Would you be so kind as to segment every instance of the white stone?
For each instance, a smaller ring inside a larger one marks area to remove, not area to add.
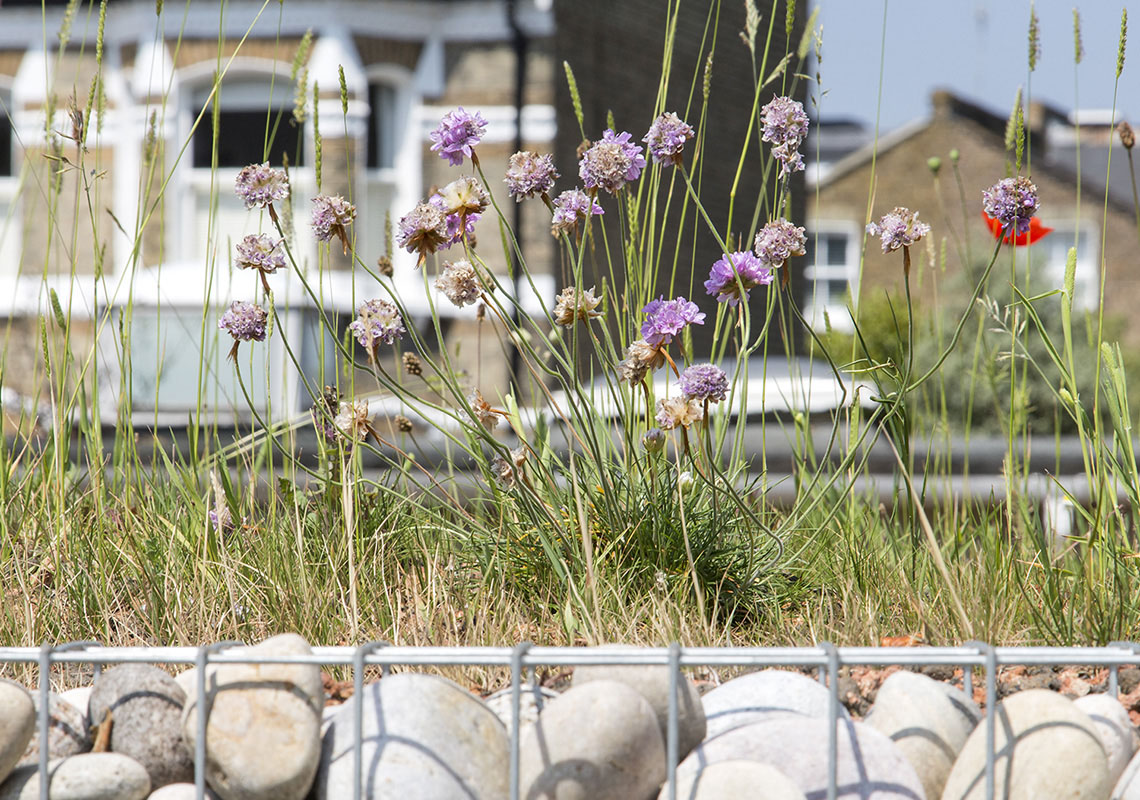
[[[357,702],[363,702],[362,736],[363,800],[452,800],[500,800],[507,796],[509,761],[507,732],[500,721],[477,697],[451,681],[437,676],[409,673],[388,676],[365,687],[360,698],[354,696],[338,709],[324,735],[320,766],[314,790],[319,800],[339,800],[352,797],[354,761],[354,719]]]
[[[549,704],[536,722],[523,728],[520,746],[520,796],[532,800],[650,800],[656,796],[666,776],[665,747],[656,715],[650,705],[641,694],[623,683],[607,680],[595,680],[574,687]]]
[[[712,764],[733,760],[750,760],[773,766],[785,775],[809,798],[825,798],[829,775],[828,756],[828,720],[797,715],[784,715],[730,730],[701,744],[678,768],[678,780],[687,780]],[[840,800],[923,800],[925,796],[921,782],[913,768],[890,739],[866,724],[843,719],[836,723],[838,751],[837,774]]]
[[[916,771],[923,784],[928,799],[940,797],[953,763],[982,715],[978,706],[959,689],[921,674],[901,670],[890,675],[878,690],[874,704],[864,722],[891,738]]]
[[[1115,784],[1123,773],[1136,749],[1136,739],[1129,715],[1120,702],[1113,697],[1106,694],[1090,694],[1076,699],[1073,704],[1091,718],[1099,735],[1107,757],[1109,777],[1109,782]]]
[[[35,705],[26,689],[16,683],[0,679],[0,784],[17,765],[31,740],[36,729]]]
[[[48,739],[49,759],[54,760],[85,753],[91,750],[93,743],[88,732],[87,712],[77,708],[52,691],[49,695],[49,722]],[[36,711],[36,730],[28,744],[19,762],[20,766],[38,765],[40,740],[38,711],[39,707],[39,693],[34,691],[31,695]]]
[[[156,790],[150,794],[147,800],[197,800],[195,785],[191,783],[173,783]],[[206,800],[220,800],[217,794],[206,787]]]
[[[1047,690],[1028,690],[1010,696],[998,705],[995,729],[995,783],[1002,788],[1004,800],[1033,800],[1064,797],[1069,800],[1101,800],[1108,795],[1111,786],[1105,753],[1093,721],[1069,699]],[[942,800],[981,800],[986,794],[985,776],[986,724],[983,720],[970,736],[948,777]]]
[[[712,764],[697,772],[691,772],[678,782],[676,800],[729,800],[762,796],[763,800],[806,800],[804,793],[786,776],[773,766],[745,760],[727,760]],[[666,785],[658,795],[658,800],[672,800]],[[762,786],[762,795],[758,794]]]
[[[323,691],[318,664],[235,664],[215,664],[207,667],[207,700],[209,711],[206,741],[206,781],[225,800],[300,800],[309,792],[320,757],[320,716],[323,705]],[[270,655],[310,655],[312,651],[305,640],[295,634],[281,634],[252,647],[228,652]],[[183,736],[192,754],[197,738],[197,699],[192,693],[187,699],[182,721]]]
[[[573,685],[578,686],[592,680],[613,680],[626,684],[640,693],[649,703],[658,719],[663,739],[667,742],[669,690],[669,670],[667,666],[642,665],[598,665],[577,667],[574,672]],[[678,758],[683,759],[706,735],[707,725],[701,699],[693,684],[682,675],[678,681]]]
[[[784,670],[769,669],[743,675],[723,684],[701,697],[707,721],[706,738],[712,738],[733,728],[774,718],[791,715],[824,718],[828,716],[830,695],[827,687],[804,675]],[[849,715],[841,704],[839,714],[845,718]]]
[[[523,685],[520,692],[520,717],[523,725],[531,723],[535,721],[548,703],[559,696],[559,692],[537,685]],[[512,721],[512,693],[509,687],[492,694],[485,699],[486,704],[510,732]]]
[[[60,692],[60,698],[69,703],[86,715],[93,686],[81,686]],[[86,722],[90,725],[90,719]]]
[[[50,800],[144,800],[150,793],[150,783],[145,769],[127,756],[113,753],[87,753],[49,762],[49,781]],[[0,787],[0,800],[40,800],[40,778],[36,766],[29,765],[18,768]]]

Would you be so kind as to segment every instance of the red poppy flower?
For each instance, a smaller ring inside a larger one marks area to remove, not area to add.
[[[1010,233],[1002,237],[1002,225],[998,220],[991,217],[982,211],[982,216],[995,239],[1001,238],[1004,243],[1019,247],[1034,244],[1055,229],[1043,225],[1038,217],[1031,217],[1029,231],[1015,235]]]

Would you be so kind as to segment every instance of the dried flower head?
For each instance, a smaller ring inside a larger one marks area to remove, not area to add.
[[[413,431],[414,427],[412,421],[407,417],[403,415],[396,415],[394,421],[396,429],[402,433],[409,433]]]
[[[548,154],[540,155],[530,151],[519,151],[511,156],[504,180],[507,185],[509,194],[518,202],[528,197],[534,197],[548,194],[553,187],[556,179],[560,177],[554,166],[552,156]]]
[[[433,143],[430,149],[437,152],[453,166],[461,165],[465,156],[474,159],[474,148],[486,132],[487,122],[480,113],[469,114],[460,107],[444,115],[437,129],[428,134]]]
[[[1117,125],[1116,130],[1122,144],[1127,149],[1132,149],[1136,140],[1134,131],[1131,125],[1126,121],[1122,121]]]
[[[776,96],[760,110],[763,125],[762,140],[771,144],[773,157],[781,164],[780,176],[783,177],[793,172],[805,169],[799,149],[808,132],[809,120],[801,103],[790,98]]]
[[[522,447],[510,450],[510,459],[503,458],[499,453],[492,458],[490,468],[493,479],[500,488],[508,491],[514,488],[526,459],[526,450]]]
[[[672,430],[679,427],[686,428],[704,418],[703,406],[697,398],[677,397],[672,397],[659,400],[657,404],[656,418],[659,425],[663,430]]]
[[[1037,188],[1027,177],[1019,176],[1014,178],[1005,178],[983,192],[983,208],[988,216],[999,221],[1004,230],[1022,234],[1029,230],[1031,219],[1039,209]]]
[[[423,372],[422,362],[418,355],[409,352],[403,354],[402,359],[403,366],[406,373],[413,376],[422,376]]]
[[[569,286],[563,289],[557,297],[554,312],[554,320],[556,324],[566,327],[574,325],[576,321],[588,321],[589,319],[602,316],[601,312],[596,310],[602,300],[593,294],[594,286],[587,290],[579,290],[575,287]]]
[[[500,416],[484,398],[478,389],[474,387],[467,397],[467,401],[471,408],[472,420],[481,425],[489,431],[495,429],[499,422]]]
[[[579,167],[579,175],[588,189],[600,188],[612,194],[620,190],[627,181],[637,180],[646,163],[642,153],[643,148],[630,142],[631,136],[627,131],[616,135],[611,128],[604,131],[602,140],[595,142],[582,156]]]
[[[342,402],[334,421],[334,425],[338,432],[351,442],[364,441],[372,430],[369,412],[368,401],[363,399],[350,402]]]
[[[418,254],[418,265],[423,263],[427,256],[450,242],[446,215],[437,207],[429,203],[420,203],[410,212],[399,220],[398,226],[399,230],[397,240],[398,244],[408,252]]]
[[[906,207],[897,207],[882,217],[879,223],[869,223],[867,227],[867,233],[881,238],[882,252],[885,254],[915,244],[931,231],[930,226],[918,220],[918,212],[912,212]]]
[[[563,191],[553,202],[554,210],[552,221],[552,235],[557,236],[563,232],[575,231],[580,220],[587,220],[590,216],[603,214],[603,208],[585,192],[579,189]]]
[[[490,202],[490,197],[478,180],[471,176],[463,176],[445,185],[428,201],[435,205],[447,215],[457,215],[465,217],[471,214],[480,214],[486,209]]]
[[[436,289],[444,293],[455,306],[460,307],[475,303],[481,296],[482,290],[476,270],[470,261],[466,259],[461,259],[454,262],[445,262],[443,270],[434,283]]]
[[[806,252],[806,239],[805,230],[782,218],[775,221],[767,223],[756,236],[754,242],[754,251],[762,266],[769,269],[781,268],[792,256],[803,256]]]
[[[247,209],[264,208],[275,202],[285,200],[289,195],[289,186],[287,176],[283,170],[272,168],[266,163],[245,166],[239,173],[235,182],[235,194],[244,201]]]
[[[212,507],[207,511],[207,517],[216,533],[222,533],[230,531],[236,527],[223,489],[216,473],[211,470],[210,477],[213,499]]]
[[[686,141],[695,136],[693,128],[683,121],[674,112],[663,112],[652,124],[643,140],[656,163],[668,166],[679,165],[683,160],[683,149]]]
[[[728,387],[728,378],[725,372],[718,366],[711,364],[701,364],[688,367],[680,375],[678,386],[685,397],[702,401],[717,402],[725,399]]]
[[[356,207],[340,196],[320,195],[312,199],[312,224],[313,232],[318,240],[327,242],[335,235],[341,240],[345,254],[348,250],[349,244],[346,228],[354,221],[356,214]]]
[[[641,310],[647,316],[641,327],[641,333],[646,342],[653,347],[659,347],[667,344],[689,324],[703,324],[705,317],[696,304],[680,296],[666,302],[663,297],[652,301]]]
[[[773,274],[751,251],[740,251],[721,257],[711,268],[709,278],[704,284],[708,294],[716,296],[718,302],[725,302],[734,307],[743,299],[747,300],[751,289],[757,286],[770,284],[773,280]]]
[[[235,264],[240,268],[256,270],[260,276],[262,284],[266,292],[271,291],[265,276],[285,267],[285,256],[281,248],[282,240],[276,240],[265,234],[251,234],[246,236],[235,246],[236,254]]]
[[[372,299],[359,306],[358,318],[347,326],[362,347],[371,353],[379,343],[394,344],[406,331],[402,318],[397,307],[391,302],[381,299]]]
[[[665,357],[660,348],[651,345],[644,339],[633,340],[626,350],[625,358],[617,365],[619,380],[634,385],[642,383],[650,371],[659,368],[665,364]]]
[[[386,277],[392,277],[394,273],[393,261],[391,257],[387,255],[380,255],[377,260],[377,269],[380,274]]]

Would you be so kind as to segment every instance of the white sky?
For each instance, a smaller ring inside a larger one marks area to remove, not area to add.
[[[1084,109],[1110,109],[1112,100],[1122,5],[1118,0],[1035,0],[1040,26],[1041,57],[1030,79],[1027,56],[1031,0],[812,0],[820,9],[818,24],[823,25],[823,40],[819,108],[810,110],[813,116],[858,118],[873,125],[877,113],[880,55],[884,54],[880,129],[885,132],[928,113],[931,90],[946,87],[1002,115],[1010,112],[1018,86],[1031,91],[1033,97],[1068,111],[1075,107],[1075,89],[1079,88],[1079,106]],[[1136,15],[1128,20],[1133,28],[1117,97],[1117,118],[1129,119],[1129,113],[1140,113],[1140,3],[1134,2]],[[1073,6],[1080,10],[1084,56],[1079,66],[1074,66]],[[884,10],[886,15],[885,46],[883,32]]]

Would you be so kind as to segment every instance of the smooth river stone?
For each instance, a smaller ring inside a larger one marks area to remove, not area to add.
[[[995,786],[1003,787],[1002,796],[1006,800],[1034,800],[1063,797],[1068,800],[1102,800],[1109,795],[1111,786],[1105,752],[1094,722],[1069,699],[1047,690],[1028,690],[1010,696],[998,705],[995,729]],[[944,800],[980,800],[985,797],[986,724],[983,720],[974,730],[960,754],[949,776],[942,796]]]
[[[154,791],[148,796],[147,800],[197,800],[195,785],[191,783],[175,783],[169,784]],[[206,800],[220,800],[219,796],[207,787],[206,792]]]
[[[594,680],[613,680],[627,685],[639,692],[649,703],[657,717],[663,738],[667,743],[669,691],[669,670],[667,666],[645,665],[590,665],[576,667],[573,677],[573,686],[578,686]],[[682,759],[705,738],[707,727],[706,720],[700,697],[693,684],[681,674],[678,681],[678,759]]]
[[[500,800],[508,794],[509,749],[507,732],[498,718],[481,700],[463,688],[442,677],[412,673],[389,675],[365,687],[360,697],[352,696],[334,715],[324,735],[320,766],[314,791],[318,800],[339,800],[352,797],[354,760],[354,716],[357,702],[363,702],[362,738],[363,800],[453,800]]]
[[[320,756],[320,716],[323,705],[323,691],[318,664],[211,664],[207,669],[207,700],[209,712],[206,740],[206,775],[209,785],[225,800],[300,800],[310,791]],[[283,634],[271,638],[254,647],[239,649],[235,652],[264,655],[312,655],[306,640],[295,634]],[[197,704],[194,695],[187,698],[181,728],[189,751],[193,753],[197,736]]]
[[[149,778],[144,768],[128,756],[112,753],[85,753],[49,762],[49,790],[51,800],[145,800],[150,792]],[[40,779],[36,765],[18,767],[0,787],[0,800],[40,800]]]
[[[773,766],[786,776],[809,798],[825,798],[828,781],[828,720],[802,716],[785,715],[730,730],[701,744],[678,768],[678,780],[689,780],[710,765],[732,760],[750,760]],[[837,776],[838,798],[852,800],[924,800],[925,794],[918,776],[912,766],[889,738],[866,724],[844,719],[837,722],[838,765]]]
[[[878,691],[874,704],[865,720],[867,724],[890,737],[917,772],[928,798],[939,798],[954,762],[982,715],[977,705],[961,691],[954,687],[921,674],[901,670],[890,675]]]
[[[701,697],[707,723],[706,738],[712,738],[733,728],[790,715],[825,719],[829,712],[829,689],[817,681],[804,675],[784,670],[769,669],[743,675],[727,682]],[[841,717],[848,718],[847,710],[840,704],[839,711]]]
[[[642,695],[625,684],[609,680],[595,680],[572,688],[550,703],[536,722],[523,728],[520,745],[520,796],[529,800],[649,800],[656,797],[666,775],[665,746],[656,714]]]
[[[88,733],[86,711],[78,709],[53,691],[49,696],[49,726],[48,739],[49,759],[60,759],[89,752],[94,744]],[[36,711],[35,720],[37,729],[28,744],[19,762],[20,766],[38,766],[40,737],[38,721],[39,697],[38,692],[30,692]]]
[[[676,796],[677,800],[731,800],[755,797],[765,800],[806,800],[804,793],[787,777],[773,766],[745,760],[727,760],[710,765],[679,780]],[[667,786],[662,788],[657,800],[671,800]]]
[[[185,697],[183,691],[170,675],[158,667],[142,664],[125,664],[105,671],[96,679],[89,703],[89,719],[95,724],[101,724],[108,710],[111,714],[110,750],[131,757],[144,766],[150,778],[152,789],[179,782],[192,782],[194,777],[192,754],[183,740],[181,721]]]
[[[15,683],[0,678],[0,783],[16,767],[33,736],[36,729],[35,704],[25,688]]]
[[[521,686],[520,699],[520,717],[523,725],[534,722],[544,709],[547,704],[559,696],[559,692],[537,685],[527,685]],[[485,703],[497,716],[509,732],[511,728],[512,718],[512,693],[509,687],[492,694],[486,698]]]
[[[1128,713],[1119,701],[1107,694],[1089,694],[1075,700],[1073,704],[1091,718],[1101,739],[1107,758],[1110,783],[1115,784],[1120,778],[1136,750],[1135,733]]]

